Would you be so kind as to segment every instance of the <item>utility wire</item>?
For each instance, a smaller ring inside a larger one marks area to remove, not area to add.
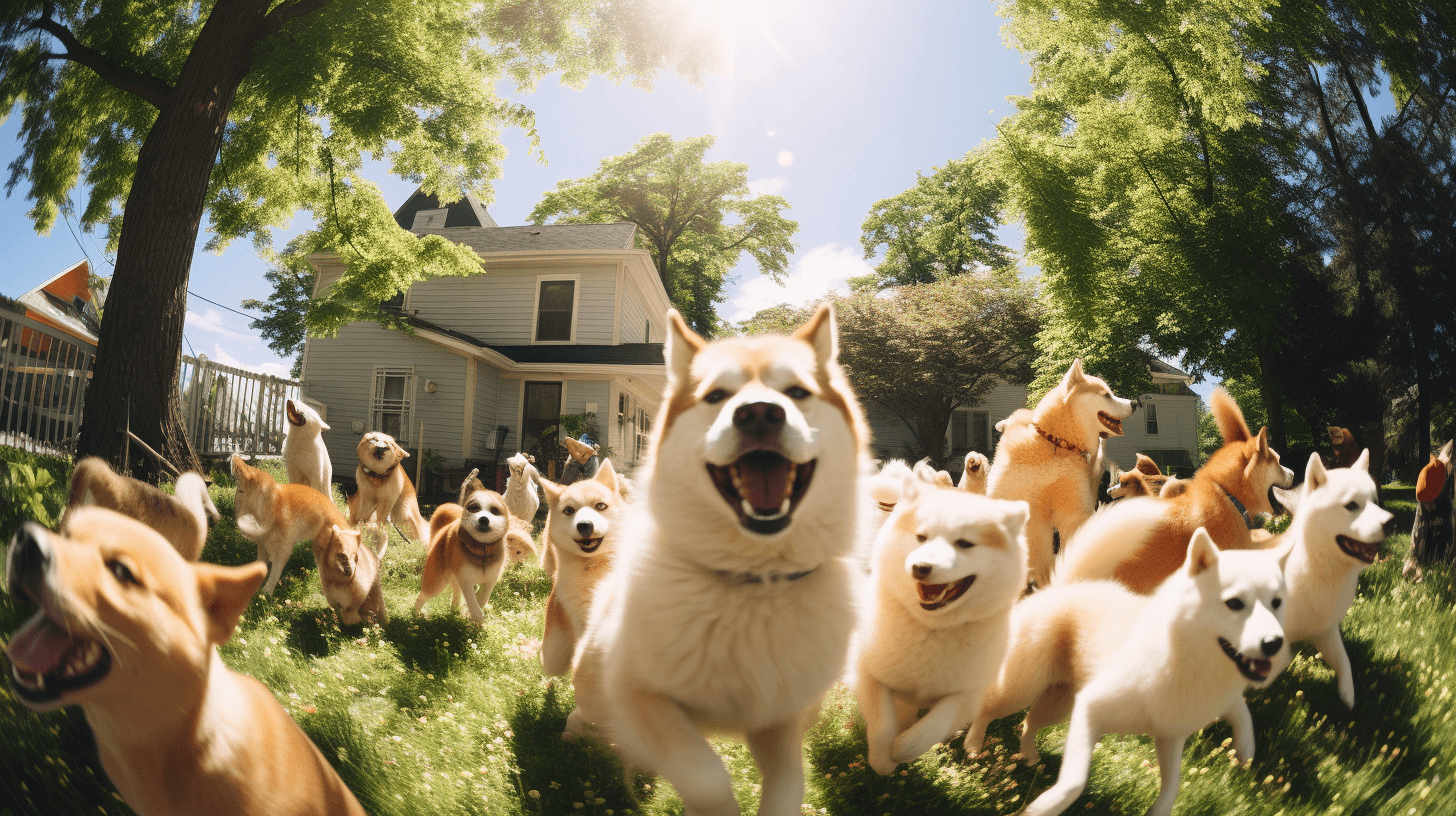
[[[261,316],[245,313],[222,304],[193,292],[189,289],[187,293],[204,301],[244,317],[254,320],[260,320]]]

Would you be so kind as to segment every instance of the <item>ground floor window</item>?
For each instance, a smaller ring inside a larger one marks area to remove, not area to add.
[[[371,402],[371,430],[384,432],[392,437],[402,445],[408,443],[412,421],[412,398],[414,390],[414,371],[412,367],[405,368],[378,366],[374,368]]]
[[[950,458],[952,462],[962,460],[968,451],[978,451],[990,457],[992,453],[989,443],[989,415],[987,411],[957,410],[952,413],[950,432]]]
[[[562,394],[562,382],[525,382],[521,440],[521,450],[532,455],[542,456],[544,446],[547,452],[554,452],[558,441],[557,428],[560,422]]]

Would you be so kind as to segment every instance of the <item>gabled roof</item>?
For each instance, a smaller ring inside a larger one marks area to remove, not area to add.
[[[466,334],[411,315],[404,315],[396,310],[390,310],[414,328],[442,335],[478,348],[492,351],[520,364],[664,366],[663,343],[544,345],[492,345]]]
[[[1148,355],[1149,365],[1152,373],[1156,375],[1176,376],[1186,379],[1190,377],[1187,373],[1164,361],[1152,355]]]
[[[486,209],[475,197],[467,193],[462,198],[448,206],[448,213],[444,224],[444,228],[463,227],[482,227],[493,228],[498,226]],[[433,210],[443,208],[437,196],[424,194],[418,187],[410,198],[393,214],[399,227],[408,230],[412,229],[416,213],[422,210]]]
[[[28,316],[59,329],[93,345],[98,343],[98,328],[95,310],[90,308],[93,296],[90,286],[90,267],[88,259],[81,259],[15,299],[26,309]]]
[[[453,227],[413,230],[416,235],[437,235],[471,247],[478,253],[511,252],[553,250],[624,250],[633,248],[636,226],[630,223],[606,224],[563,224],[481,228]]]

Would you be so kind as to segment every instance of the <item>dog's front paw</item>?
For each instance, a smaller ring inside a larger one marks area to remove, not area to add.
[[[1020,754],[1028,766],[1034,766],[1041,762],[1034,735],[1028,735],[1020,738],[1018,747],[1014,753]]]
[[[878,774],[885,776],[892,775],[895,771],[899,764],[885,751],[876,751],[870,753],[868,760],[871,768]]]
[[[1340,678],[1338,693],[1341,700],[1352,711],[1355,703],[1355,691],[1353,681],[1347,677]]]
[[[919,758],[928,748],[922,750],[908,739],[909,731],[897,737],[890,747],[890,759],[897,763],[907,763],[912,762]]]

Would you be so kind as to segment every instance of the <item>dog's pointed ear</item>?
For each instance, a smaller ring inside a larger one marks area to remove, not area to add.
[[[1352,469],[1367,471],[1368,473],[1370,462],[1370,457],[1369,448],[1364,448],[1357,459],[1351,466]]]
[[[1317,451],[1310,455],[1306,468],[1304,483],[1307,491],[1313,491],[1324,485],[1328,480],[1327,471]]]
[[[390,440],[391,446],[399,453],[401,459],[407,458],[411,455],[403,446],[399,445],[397,441],[392,438]]]
[[[538,480],[547,501],[549,505],[555,505],[564,491],[565,487],[543,477],[539,477]]]
[[[615,493],[619,495],[621,492],[616,475],[615,469],[611,463],[610,458],[602,461],[593,477],[593,479],[607,486]]]
[[[793,337],[810,343],[815,350],[816,362],[822,371],[837,361],[837,323],[832,305],[828,303],[821,303],[807,322],[792,333]]]
[[[676,309],[669,309],[666,316],[669,328],[664,349],[664,355],[670,384],[677,387],[685,387],[688,382],[692,362],[697,353],[706,346],[706,342],[688,326]]]
[[[205,615],[209,642],[216,645],[227,642],[234,632],[240,619],[268,572],[267,562],[257,561],[239,567],[227,567],[207,562],[197,562],[192,565],[196,573],[200,598]]]
[[[1453,451],[1453,445],[1456,445],[1456,440],[1450,440],[1441,447],[1436,457],[1445,464],[1449,466],[1451,463]]]
[[[1159,476],[1163,475],[1160,469],[1154,460],[1142,453],[1137,453],[1135,469],[1140,472],[1152,476]]]
[[[1301,489],[1283,488],[1276,485],[1271,488],[1275,498],[1280,506],[1292,516],[1297,510],[1300,500]]]
[[[1260,430],[1255,438],[1257,452],[1262,455],[1268,453],[1270,449],[1268,439],[1268,431],[1267,426],[1261,426]]]
[[[293,424],[299,426],[305,424],[306,420],[296,408],[293,399],[289,397],[285,404],[285,410],[288,420]]]
[[[1003,518],[1007,531],[1013,539],[1019,538],[1024,530],[1030,514],[1030,508],[1028,503],[1024,501],[1007,502],[1009,507]]]
[[[327,431],[331,430],[331,426],[329,425],[320,418],[319,423],[321,431]]]
[[[1069,398],[1071,389],[1079,383],[1086,380],[1081,358],[1075,358],[1073,362],[1064,375],[1063,379],[1060,384],[1063,389],[1066,393],[1063,395],[1064,399]]]
[[[1185,564],[1185,568],[1190,576],[1197,576],[1217,565],[1219,554],[1216,546],[1205,528],[1199,527],[1194,533],[1191,539]]]

